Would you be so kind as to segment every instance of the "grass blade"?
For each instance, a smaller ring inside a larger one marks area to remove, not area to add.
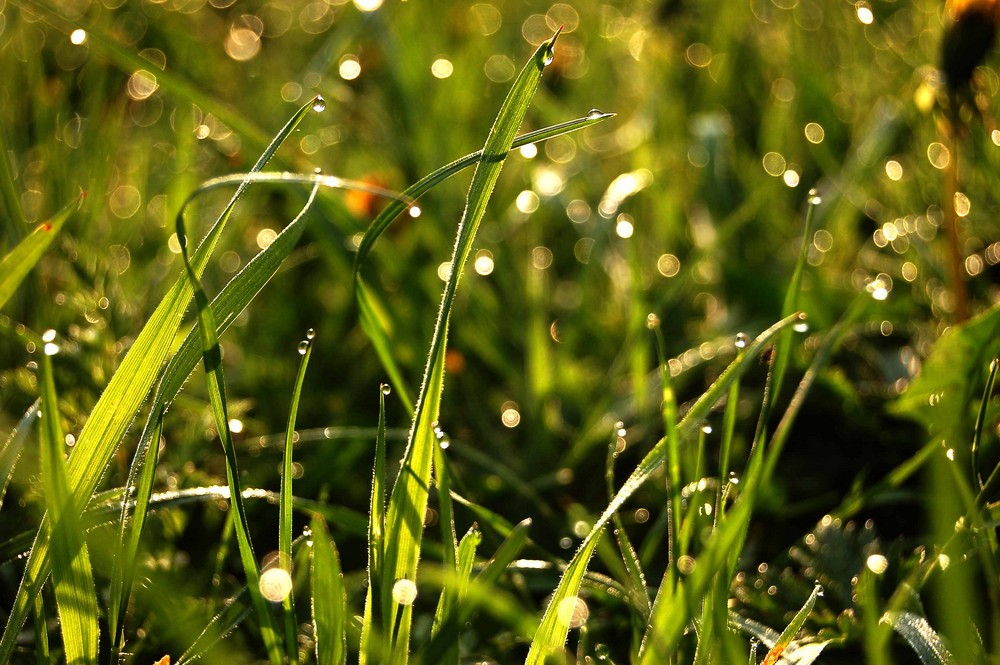
[[[780,635],[777,641],[766,656],[763,665],[776,665],[784,652],[801,628],[812,611],[818,597],[822,595],[822,587],[817,583],[803,606],[796,614]]]
[[[36,661],[40,665],[47,665],[51,662],[50,657],[44,595],[40,593],[35,597],[34,606],[35,639]]]
[[[24,279],[41,258],[57,236],[74,211],[79,209],[86,194],[82,193],[47,221],[37,225],[34,230],[7,254],[0,263],[0,309],[4,306]],[[0,161],[6,161],[5,154]]]
[[[432,641],[444,633],[449,633],[449,638],[443,641],[448,645],[443,654],[434,654],[433,661],[425,657],[423,661],[456,665],[459,661],[459,647],[457,638],[460,628],[460,613],[461,601],[467,590],[477,548],[482,540],[482,534],[479,530],[478,525],[474,523],[459,544],[453,570],[455,574],[454,583],[443,585],[435,615],[432,630]]]
[[[86,505],[126,431],[160,373],[162,362],[168,353],[192,293],[192,287],[185,276],[181,276],[159,304],[136,339],[88,418],[68,462],[69,485],[78,508]],[[10,660],[18,634],[27,616],[33,596],[37,593],[50,568],[48,540],[49,528],[44,525],[39,529],[0,643],[0,662]],[[236,204],[248,185],[242,183],[192,258],[191,263],[198,274],[204,269]],[[298,110],[280,131],[258,160],[252,171],[260,171],[313,106],[309,102]]]
[[[315,337],[315,330],[309,329],[305,339],[298,345],[298,351],[302,357],[294,386],[286,431],[281,479],[279,509],[279,567],[291,580],[292,572],[292,522],[293,500],[292,488],[293,480],[293,457],[295,426],[303,384],[313,346],[312,341]],[[298,663],[297,625],[294,606],[294,596],[290,588],[283,600],[283,606],[285,622],[286,652],[291,663]]]
[[[390,330],[386,323],[387,317],[375,294],[366,284],[360,274],[360,270],[377,241],[395,219],[409,206],[433,187],[468,167],[478,163],[484,153],[480,150],[453,161],[422,178],[389,203],[376,217],[365,232],[355,257],[354,267],[356,299],[359,307],[360,322],[397,390],[401,401],[407,410],[413,411],[413,402],[391,350]],[[510,150],[580,130],[616,115],[595,110],[586,116],[517,136],[511,145]]]
[[[36,400],[21,418],[0,452],[0,507],[1,507],[15,467],[33,424],[37,418],[39,410],[40,400]]]
[[[390,589],[397,580],[406,580],[414,584],[420,552],[424,514],[426,509],[433,449],[438,443],[434,430],[439,411],[444,379],[444,359],[450,314],[458,283],[503,163],[538,85],[543,68],[552,60],[555,36],[538,48],[515,81],[499,112],[482,151],[483,157],[476,166],[459,230],[451,263],[452,269],[442,298],[408,444],[389,502],[386,526],[386,542],[392,545],[387,548],[383,578],[382,599],[383,615],[390,616],[394,603]],[[398,632],[398,646],[394,652],[406,662],[411,606],[405,606]]]
[[[379,418],[377,430],[368,530],[368,584],[362,629],[360,663],[378,662],[372,641],[383,634],[384,628],[381,607],[382,570],[384,554],[385,502],[386,473],[385,397],[392,391],[388,384],[382,384],[380,388],[379,405]]]
[[[79,516],[69,486],[63,452],[64,441],[60,423],[51,357],[47,352],[42,357],[40,377],[42,392],[42,407],[41,464],[47,510],[51,520],[51,540],[52,576],[67,662],[72,664],[95,663],[97,659],[99,635],[97,600],[89,554],[79,522]]]
[[[316,646],[316,656],[318,665],[340,665],[346,662],[346,625],[347,621],[346,596],[338,554],[332,538],[323,519],[317,515],[312,522],[313,549],[312,554],[313,616]]]
[[[136,557],[148,513],[157,463],[164,411],[161,407],[158,413],[151,440],[153,444],[147,447],[142,463],[138,481],[136,485],[134,510],[130,510],[128,496],[123,497],[118,546],[112,569],[112,583],[109,604],[109,625],[112,631],[112,660],[116,660],[116,656],[124,645],[124,616],[128,607],[134,573]]]

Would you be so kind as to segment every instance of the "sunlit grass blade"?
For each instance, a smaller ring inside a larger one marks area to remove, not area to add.
[[[182,275],[163,298],[136,339],[90,414],[78,439],[68,463],[69,485],[78,507],[82,507],[89,499],[125,433],[158,377],[193,291],[187,276]],[[49,570],[48,526],[46,521],[39,529],[0,643],[0,663],[10,659],[18,634],[28,614],[32,597],[37,593]],[[198,274],[204,269],[235,206],[248,185],[243,184],[237,190],[192,257],[191,264]],[[298,110],[280,131],[255,164],[252,171],[259,171],[312,108],[312,100]]]
[[[50,656],[46,613],[45,606],[44,595],[40,593],[35,597],[34,604],[34,617],[35,639],[36,662],[40,665],[49,665],[51,661]]]
[[[530,665],[542,664],[548,656],[562,648],[566,638],[568,622],[560,620],[558,608],[560,603],[575,595],[594,547],[594,543],[614,514],[624,503],[665,461],[668,453],[669,437],[660,440],[644,458],[625,482],[596,523],[571,561],[543,617],[542,624],[533,642],[526,662]],[[803,318],[800,314],[794,314],[773,325],[748,345],[744,353],[737,357],[707,391],[700,396],[677,425],[678,437],[682,438],[692,432],[699,422],[703,419],[762,350],[780,332]],[[665,592],[661,585],[660,595]]]
[[[86,195],[81,192],[79,196],[63,208],[50,219],[35,226],[32,232],[6,254],[0,264],[0,309],[4,306],[24,279],[35,266],[58,235],[73,212],[79,209]]]
[[[451,665],[457,665],[459,661],[459,647],[457,638],[460,627],[459,618],[460,606],[469,584],[469,579],[475,559],[475,554],[483,535],[474,523],[459,544],[454,565],[455,578],[452,583],[443,585],[434,618],[432,629],[432,640],[447,632],[451,638],[443,641],[448,645],[444,653],[434,655],[433,660],[423,659],[428,662],[445,663]]]
[[[538,48],[515,81],[497,116],[483,149],[483,157],[476,166],[456,240],[451,273],[446,284],[431,343],[409,440],[400,471],[391,494],[387,513],[386,534],[387,549],[383,574],[382,605],[385,617],[391,616],[395,607],[390,587],[399,579],[414,584],[420,552],[424,516],[427,503],[433,450],[438,444],[434,429],[438,416],[444,379],[444,361],[450,313],[460,277],[472,248],[473,241],[506,156],[537,88],[543,69],[553,58],[554,37]],[[407,605],[403,608],[397,640],[394,636],[394,653],[405,662],[408,652],[411,606]]]
[[[279,508],[279,568],[287,574],[290,581],[292,575],[292,529],[293,507],[293,454],[295,438],[295,426],[306,370],[311,356],[315,331],[309,328],[305,339],[298,345],[298,350],[302,357],[294,385],[287,424],[283,456]],[[284,613],[287,658],[293,664],[298,662],[297,624],[295,616],[294,595],[290,590],[282,601]]]
[[[812,611],[818,597],[822,595],[822,587],[817,584],[802,607],[796,614],[779,636],[777,643],[771,648],[765,658],[763,665],[776,665],[788,646],[802,627]]]
[[[647,589],[642,565],[623,524],[620,514],[616,512],[613,517],[615,538],[628,577],[627,582],[630,595],[634,606],[638,608],[644,622],[648,617],[651,604]],[[624,440],[616,429],[608,446],[606,462],[606,480],[609,502],[614,496],[614,463],[618,455],[618,442]]]
[[[360,658],[361,664],[377,662],[375,644],[370,640],[383,638],[385,631],[381,600],[382,571],[384,554],[386,463],[385,412],[385,397],[392,391],[388,384],[381,384],[379,394],[379,418],[377,430],[368,526],[368,584],[362,628]]]
[[[157,415],[151,440],[154,444],[147,447],[135,489],[134,510],[130,505],[129,496],[123,497],[117,549],[112,568],[112,582],[109,600],[108,621],[111,632],[113,658],[123,648],[125,614],[128,608],[137,553],[148,513],[157,463],[164,412],[161,407]]]
[[[67,663],[96,663],[98,651],[99,633],[97,599],[89,553],[79,521],[76,505],[69,487],[63,453],[64,441],[59,414],[51,357],[46,352],[41,359],[39,376],[42,394],[41,470],[45,489],[46,507],[51,520],[51,533],[52,577]]]
[[[1000,366],[1000,358],[994,358],[990,364],[989,373],[984,390],[975,424],[974,433],[971,448],[972,475],[975,480],[977,490],[983,490],[984,484],[979,467],[979,454],[981,446],[982,435],[988,407],[996,381],[998,370]]]
[[[884,614],[881,621],[890,625],[899,635],[903,637],[917,654],[924,665],[955,665],[955,660],[938,635],[925,618],[910,612],[902,612],[892,611]]]
[[[347,618],[346,597],[338,554],[325,522],[318,516],[312,520],[312,607],[316,647],[316,657],[318,665],[340,665],[346,662],[347,655],[346,644]]]
[[[27,230],[27,223],[21,203],[21,196],[15,183],[16,178],[8,159],[0,159],[0,192],[8,214],[8,226],[17,227],[21,233]],[[0,132],[0,155],[8,155],[8,145],[4,133]],[[17,240],[20,236],[12,233],[7,240]]]
[[[0,506],[1,508],[15,467],[32,427],[38,416],[40,400],[36,400],[23,415],[0,451]]]

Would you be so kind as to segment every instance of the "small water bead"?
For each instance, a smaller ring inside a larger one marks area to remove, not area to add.
[[[52,342],[44,344],[44,351],[45,355],[49,356],[53,356],[59,353],[60,349],[58,345]]]
[[[550,42],[548,46],[547,46],[543,55],[543,60],[542,62],[543,66],[551,65],[554,60],[554,44]]]
[[[749,337],[743,332],[739,332],[736,336],[734,343],[737,349],[743,349],[748,345],[749,341]]]
[[[391,385],[387,383],[382,383],[380,386],[381,393],[386,396],[390,395],[392,390]]]
[[[800,333],[804,333],[808,331],[809,327],[808,323],[804,321],[794,323],[792,327],[794,331]]]
[[[701,427],[701,431],[705,434],[710,434],[713,432],[713,428],[711,424],[709,423],[704,423]]]
[[[327,106],[326,101],[322,96],[317,96],[313,102],[313,110],[320,113],[325,111]]]
[[[398,604],[406,606],[412,605],[417,595],[417,589],[415,583],[411,580],[405,578],[401,578],[395,581],[392,590],[392,599]]]
[[[661,322],[659,317],[654,313],[649,313],[646,318],[646,325],[648,329],[652,330],[658,328]]]
[[[315,330],[313,328],[309,328],[306,333],[306,339],[308,340],[312,340],[315,338],[316,334]]]
[[[593,108],[588,112],[587,116],[586,116],[588,120],[593,120],[598,119],[606,115],[604,112],[597,108]]]
[[[297,349],[299,354],[304,356],[308,350],[310,346],[310,342],[307,340],[303,340],[298,343]]]
[[[321,167],[317,167],[315,168],[314,169],[314,174],[319,175],[323,172],[322,171]]]

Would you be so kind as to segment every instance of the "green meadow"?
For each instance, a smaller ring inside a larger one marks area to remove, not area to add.
[[[999,3],[883,0],[579,0],[575,2],[376,0],[0,0],[0,663],[294,663],[797,665],[1000,664],[1000,399],[994,393],[1000,347],[1000,151],[993,46]]]

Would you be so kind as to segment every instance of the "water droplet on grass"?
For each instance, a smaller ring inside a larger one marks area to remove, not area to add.
[[[314,329],[313,328],[309,328],[306,333],[306,338],[307,340],[311,340],[315,338],[316,334]]]
[[[414,582],[405,578],[400,578],[394,584],[392,590],[392,599],[398,604],[406,606],[412,605],[417,595],[417,589]]]
[[[737,349],[742,349],[746,347],[749,343],[749,339],[747,335],[743,332],[739,332],[736,336],[734,343]]]
[[[310,344],[308,340],[303,340],[299,342],[297,349],[299,354],[304,356],[309,348]]]
[[[325,99],[321,96],[317,96],[313,103],[312,109],[316,112],[321,112],[325,111],[327,105]]]
[[[386,383],[382,383],[380,386],[381,393],[387,396],[391,394],[392,389],[390,384]]]
[[[602,117],[606,114],[600,109],[594,108],[589,111],[587,115],[587,119],[594,120]]]
[[[803,333],[808,331],[808,323],[804,321],[796,322],[792,327],[795,332]]]

